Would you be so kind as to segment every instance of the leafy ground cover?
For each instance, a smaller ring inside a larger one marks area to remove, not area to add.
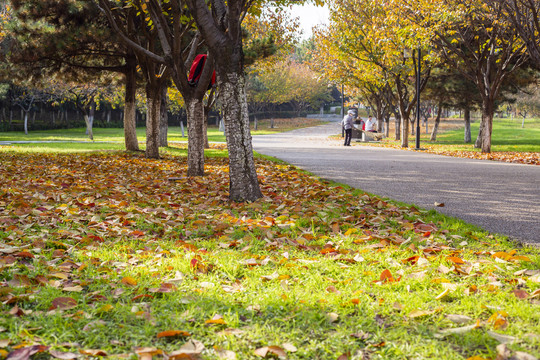
[[[85,134],[85,128],[74,128],[70,129],[35,131],[30,131],[27,136],[22,132],[0,132],[0,141],[74,141],[91,142]],[[251,131],[253,135],[262,135],[292,130],[305,127],[320,125],[325,123],[315,119],[297,118],[291,119],[274,119],[274,128],[271,128],[271,119],[258,120],[258,131],[253,128],[253,122]],[[94,142],[109,142],[114,143],[108,145],[100,144],[96,144],[93,150],[99,149],[100,147],[105,146],[109,149],[115,149],[122,150],[124,139],[123,129],[119,128],[93,128]],[[168,133],[168,141],[173,142],[187,142],[187,129],[185,129],[183,138],[180,126],[170,126]],[[208,131],[209,142],[226,142],[225,137],[221,131],[215,126],[209,126]],[[140,143],[144,143],[146,137],[145,128],[137,128],[137,136]],[[26,147],[35,147],[35,145],[26,145]],[[79,148],[84,148],[84,145]]]
[[[421,141],[421,148],[428,152],[443,155],[458,157],[470,158],[528,164],[540,165],[540,119],[527,119],[522,129],[522,120],[500,119],[495,119],[493,128],[492,149],[492,154],[483,154],[471,144],[464,144],[463,139],[463,130],[462,121],[443,121],[436,142],[429,141],[430,134],[425,134],[425,128],[422,128]],[[370,143],[369,145],[389,147],[401,149],[400,142],[391,140],[392,137],[378,144]],[[479,122],[471,124],[471,131],[473,135],[473,142],[478,132]],[[415,147],[415,135],[409,137],[409,151]]]
[[[291,166],[258,157],[257,167],[264,198],[248,205],[228,202],[227,157],[207,158],[205,178],[185,178],[185,149],[178,149],[159,160],[144,159],[142,155],[119,152],[52,154],[0,151],[0,354],[11,359],[46,358],[74,359],[104,356],[134,359],[241,359],[274,358],[305,359],[533,359],[540,355],[540,249],[518,246],[463,222],[436,213],[393,202],[311,176]]]

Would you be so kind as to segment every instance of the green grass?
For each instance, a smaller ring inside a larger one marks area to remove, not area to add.
[[[495,119],[493,123],[492,142],[492,151],[511,152],[540,152],[540,119],[526,119],[524,128],[521,127],[521,120],[517,119],[513,120],[509,119]],[[438,134],[436,143],[440,145],[452,147],[455,146],[460,149],[466,146],[469,150],[473,150],[471,145],[463,145],[463,129],[460,130],[454,130]],[[473,143],[478,133],[479,120],[471,125],[471,130]]]
[[[494,119],[492,135],[492,152],[540,152],[540,119],[526,119],[524,128],[520,127],[522,123],[520,119]],[[464,132],[463,128],[445,131],[441,129],[437,135],[437,139],[434,143],[430,141],[430,134],[425,134],[425,127],[421,127],[421,146],[428,146],[440,151],[469,151],[480,152],[481,150],[474,147],[474,142],[478,134],[479,124],[479,119],[471,124],[472,143],[464,144]],[[409,134],[409,146],[414,146],[415,136]],[[389,138],[384,141],[398,146],[400,142],[394,141]],[[433,123],[431,121],[429,130],[431,131]]]
[[[185,144],[164,149],[162,160],[147,160],[140,154],[125,154],[120,144],[88,143],[67,144],[28,144],[0,148],[0,247],[16,246],[17,252],[0,252],[0,338],[6,346],[0,349],[0,356],[21,346],[37,343],[62,351],[101,349],[118,358],[137,359],[136,349],[149,346],[169,353],[178,349],[190,338],[204,343],[203,359],[219,359],[218,348],[236,352],[237,359],[257,359],[254,350],[266,346],[293,347],[288,359],[334,359],[347,352],[350,359],[466,359],[476,356],[495,360],[498,342],[490,331],[514,337],[509,349],[540,356],[540,321],[539,298],[520,299],[512,292],[521,289],[532,295],[540,286],[531,276],[515,275],[519,271],[540,269],[540,249],[521,246],[455,218],[379,198],[343,185],[321,180],[284,163],[258,156],[258,170],[265,198],[251,204],[234,204],[225,200],[228,189],[226,151],[208,150],[207,176],[170,182],[165,178],[185,174]],[[77,304],[71,309],[50,311],[54,298],[71,297]],[[469,274],[443,270],[455,266],[450,257],[458,257],[472,267]],[[454,335],[441,335],[441,330],[459,328],[479,321],[479,328]],[[168,330],[184,330],[190,335],[158,338],[158,333]],[[447,316],[453,314],[471,317],[465,324],[454,324]],[[504,327],[495,327],[492,316],[506,313]],[[503,260],[494,255],[499,252],[521,256],[526,258]],[[381,283],[380,276],[387,269],[397,281]],[[419,255],[426,262],[414,264],[409,259]],[[221,316],[224,324],[207,322],[217,315]],[[446,286],[453,287],[448,295],[438,299]],[[410,316],[416,311],[426,311],[425,316]],[[428,232],[420,224],[434,224]],[[17,287],[17,279],[23,279],[26,285]],[[171,289],[161,287],[163,283],[175,284]],[[9,313],[22,308],[17,317]],[[64,289],[79,286],[78,292]],[[46,352],[34,358],[48,358]],[[132,285],[121,281],[132,278]]]
[[[26,135],[22,132],[0,132],[0,141],[70,141],[92,142],[85,133],[85,128],[70,129],[31,131]],[[254,130],[252,123],[251,135],[263,135],[287,131],[303,127],[319,125],[325,123],[320,121],[311,119],[275,119],[275,128],[270,128],[270,120],[261,120],[258,124],[258,130]],[[94,142],[107,142],[124,144],[124,134],[123,129],[115,128],[93,128]],[[183,137],[180,127],[169,127],[168,132],[168,139],[169,143],[186,142],[188,133],[185,127]],[[226,142],[225,135],[215,126],[208,126],[208,136],[209,142]],[[146,137],[146,128],[136,128],[138,142],[144,144]],[[102,147],[107,150],[122,149],[122,146],[106,145],[96,145],[96,148]],[[69,149],[71,145],[58,145],[60,152],[61,151],[68,151],[63,149]],[[51,149],[57,145],[45,145],[42,149]],[[74,151],[86,148],[83,146],[73,146]],[[17,143],[12,146],[19,146]],[[23,147],[33,147],[31,145]]]

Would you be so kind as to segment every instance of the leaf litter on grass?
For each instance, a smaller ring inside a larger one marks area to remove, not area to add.
[[[510,356],[516,351],[538,357],[540,285],[538,279],[539,258],[537,249],[519,248],[484,233],[444,228],[445,223],[429,221],[427,213],[413,207],[395,205],[377,197],[329,184],[286,165],[257,159],[259,180],[265,198],[251,204],[229,203],[227,159],[207,159],[205,177],[186,178],[186,163],[173,158],[151,160],[128,154],[36,155],[1,153],[0,182],[0,295],[2,315],[0,336],[10,341],[1,343],[5,356],[25,358],[44,351],[54,356],[105,356],[128,357],[136,353],[141,358],[255,357],[328,358],[360,353],[363,357],[406,358],[409,351],[440,358],[495,357],[497,344],[506,344]]]

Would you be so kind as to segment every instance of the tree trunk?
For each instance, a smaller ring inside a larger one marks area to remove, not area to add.
[[[398,141],[401,139],[401,117],[398,112],[394,114],[395,118],[395,140]]]
[[[494,113],[493,108],[493,104],[489,103],[483,104],[482,117],[482,121],[484,125],[482,132],[481,151],[483,153],[491,153],[491,148],[492,126]]]
[[[86,133],[91,141],[92,139],[93,141],[93,125],[95,114],[95,106],[96,108],[95,102],[92,101],[88,114],[84,113],[84,118],[86,125]]]
[[[219,86],[221,90],[223,113],[229,158],[230,194],[230,199],[234,201],[254,201],[262,197],[258,181],[253,155],[252,140],[249,125],[249,120],[245,87],[245,79],[242,73],[232,71],[227,73],[221,73],[219,77]]]
[[[136,131],[136,66],[129,65],[128,70],[125,75],[125,103],[123,115],[125,146],[127,151],[139,151],[139,146]]]
[[[161,86],[157,83],[147,83],[146,88],[147,106],[146,129],[146,152],[145,154],[146,158],[150,158],[159,159],[159,131],[161,98]]]
[[[464,121],[465,125],[464,132],[464,142],[467,143],[471,143],[472,140],[471,135],[471,125],[470,110],[468,107],[464,109]]]
[[[188,165],[187,176],[204,176],[204,134],[203,130],[204,112],[204,107],[202,99],[190,98],[185,98],[186,105],[188,134]]]
[[[436,141],[438,130],[442,113],[442,107],[440,102],[438,106],[437,114],[433,127],[430,139],[430,141]]]
[[[167,86],[165,82],[162,87],[161,105],[160,110],[160,115],[159,146],[162,147],[168,147],[167,137],[168,139],[168,115],[167,92]]]
[[[205,149],[209,149],[210,147],[208,137],[208,120],[209,110],[207,114],[206,110],[204,113],[203,128],[204,143],[204,147]],[[204,112],[204,107],[203,110]]]
[[[93,131],[92,127],[93,121],[93,115],[89,115],[85,114],[83,116],[85,121],[86,127],[86,133],[89,139],[92,140],[93,140]]]
[[[28,135],[28,113],[26,112],[24,112],[24,129],[25,135]]]
[[[484,122],[484,118],[483,115],[479,125],[479,132],[476,140],[474,146],[476,148],[481,148],[483,134]]]
[[[409,120],[405,118],[405,117],[404,113],[400,111],[402,113],[400,114],[401,120],[401,147],[406,148],[408,147],[408,139],[409,133],[408,135],[409,127]]]

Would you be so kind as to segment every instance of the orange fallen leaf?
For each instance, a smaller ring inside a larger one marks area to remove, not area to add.
[[[226,323],[220,314],[216,314],[212,319],[208,320],[205,321],[205,324],[226,324]]]
[[[454,263],[455,264],[463,264],[465,263],[461,258],[453,256],[451,256],[446,259]]]
[[[170,337],[180,337],[178,336],[187,337],[192,335],[188,332],[179,330],[166,330],[168,331],[164,331],[157,334],[157,338]]]
[[[396,281],[389,270],[387,269],[386,269],[381,273],[380,277],[380,281],[383,283],[390,282],[394,282]]]

